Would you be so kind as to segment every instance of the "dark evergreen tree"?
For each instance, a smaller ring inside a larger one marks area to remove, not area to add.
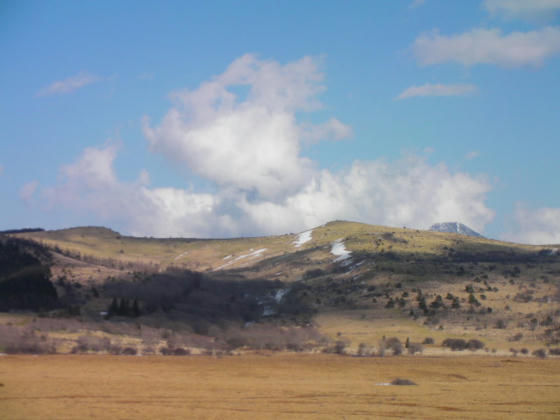
[[[124,298],[123,297],[120,301],[120,302],[118,310],[118,315],[123,316],[127,316],[129,313],[129,309],[128,300]]]
[[[133,305],[132,308],[132,314],[135,318],[136,317],[140,316],[141,313],[139,308],[139,304],[137,299],[134,299]]]
[[[115,299],[114,297],[107,311],[109,316],[114,316],[118,314],[119,308],[116,297]]]

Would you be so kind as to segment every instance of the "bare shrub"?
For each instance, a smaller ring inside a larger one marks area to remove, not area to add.
[[[410,342],[407,351],[408,349],[408,353],[412,355],[418,353],[422,353],[424,349],[424,347],[419,343]]]
[[[423,340],[422,344],[428,345],[433,344],[434,344],[434,339],[431,337],[427,337]]]
[[[9,346],[14,345],[19,342],[20,342],[23,331],[22,328],[11,325],[0,325],[0,349],[4,349]]]
[[[553,348],[549,349],[549,355],[554,355],[559,356],[560,354],[560,348]]]
[[[76,333],[86,328],[94,327],[88,323],[83,323],[75,319],[67,318],[37,318],[33,320],[33,327],[42,331],[63,331],[72,333]]]
[[[473,351],[483,349],[485,345],[484,344],[482,341],[475,339],[470,339],[466,344],[466,348],[469,350]]]
[[[527,348],[522,348],[520,351],[522,354],[527,355],[529,352]]]
[[[147,355],[151,355],[155,353],[155,351],[154,347],[148,346],[146,347],[144,347],[142,351],[142,354]]]
[[[371,355],[371,349],[367,344],[362,342],[362,343],[359,344],[357,352],[357,355],[362,357],[366,357]]]
[[[403,348],[400,340],[396,337],[391,337],[385,341],[385,348],[391,350],[394,356],[402,354],[403,350]]]
[[[510,348],[510,350],[509,351],[514,355],[512,356],[517,356],[518,352],[518,350],[514,348]]]
[[[115,355],[121,355],[123,350],[121,346],[117,345],[111,345],[109,351],[109,353]]]
[[[164,347],[160,348],[160,352],[162,355],[166,355],[183,356],[190,355],[190,351],[191,350],[180,347],[176,348]]]
[[[497,329],[505,329],[507,326],[507,321],[506,321],[503,319],[498,319],[495,325],[496,330]]]
[[[348,344],[348,340],[337,340],[337,341],[328,346],[326,346],[323,350],[324,353],[333,354],[345,355],[346,353],[346,348]]]
[[[82,352],[86,352],[90,351],[95,352],[105,351],[109,352],[111,349],[111,340],[107,337],[100,337],[93,335],[89,335],[89,334],[78,337],[77,343],[73,350],[74,353]]]
[[[447,338],[442,342],[442,346],[451,348],[454,351],[460,351],[465,349],[467,345],[467,342],[463,339],[459,339]]]
[[[530,291],[524,291],[526,292],[517,293],[513,299],[515,302],[522,303],[526,303],[530,302],[533,298],[532,292]]]
[[[341,340],[337,340],[335,343],[334,348],[334,353],[339,354],[345,354],[346,344],[347,343]]]
[[[239,336],[233,336],[228,338],[226,341],[227,344],[230,349],[235,349],[243,347],[247,345],[247,341],[244,337],[237,335]]]
[[[518,333],[508,339],[508,341],[513,342],[519,341],[523,338],[523,334],[522,333]]]
[[[538,349],[532,352],[533,357],[534,356],[542,359],[546,357],[546,351],[543,349]]]
[[[267,325],[261,325],[255,324],[245,328],[230,328],[226,331],[224,339],[229,349],[243,347],[248,347],[253,349],[279,351],[287,349],[291,351],[303,351],[322,346],[328,344],[328,339],[322,335],[313,326],[301,327],[290,327],[290,328]]]
[[[155,346],[160,343],[161,337],[161,332],[159,329],[150,327],[142,326],[140,332],[140,336],[142,340],[145,345],[150,347]]]
[[[15,354],[49,354],[56,353],[56,345],[60,340],[50,338],[48,333],[44,333],[35,327],[33,322],[24,327],[19,326],[9,323],[5,325],[0,325],[0,352]]]
[[[21,335],[18,340],[12,342],[7,345],[4,350],[6,354],[52,354],[56,353],[56,348],[54,343],[48,339],[31,334],[29,335]]]

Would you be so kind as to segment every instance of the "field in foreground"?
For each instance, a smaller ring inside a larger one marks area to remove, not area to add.
[[[271,356],[257,355],[218,358],[208,357],[134,357],[91,355],[67,356],[0,356],[0,418],[13,419],[54,418],[217,418],[479,418],[560,418],[560,361],[490,357],[444,357],[358,358],[323,355],[276,354]],[[416,386],[385,386],[397,377],[415,381]]]

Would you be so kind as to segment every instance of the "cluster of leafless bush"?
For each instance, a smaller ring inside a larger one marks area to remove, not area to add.
[[[384,338],[379,342],[377,347],[375,348],[365,343],[360,343],[354,355],[360,357],[372,357],[374,356],[383,357],[391,355],[396,356],[401,355],[406,350],[411,355],[423,352],[424,348],[421,343],[410,342],[408,337],[403,347],[403,345],[399,338],[395,337],[388,338]],[[343,339],[339,339],[323,349],[324,352],[344,355],[349,354],[347,347],[349,343],[348,340]]]
[[[479,340],[475,339],[468,340],[453,338],[447,338],[442,342],[442,346],[447,347],[454,351],[469,350],[473,351],[483,349],[485,346],[483,342]]]
[[[546,358],[547,356],[547,350],[543,348],[542,348],[534,350],[530,354],[538,358]],[[529,354],[529,350],[527,348],[523,348],[519,350],[514,348],[510,348],[510,352],[515,356],[517,356],[519,352],[520,353],[524,355],[528,355]],[[560,348],[549,348],[548,351],[548,355],[555,356],[560,356]]]
[[[62,319],[36,318],[25,326],[0,325],[0,351],[15,353],[55,353],[57,345],[64,341],[69,342],[71,338],[52,340],[48,334],[52,332],[81,333],[74,341],[72,354],[89,353],[134,354],[140,351],[145,354],[187,355],[194,348],[205,354],[226,354],[232,350],[243,348],[246,349],[280,351],[306,351],[327,346],[330,340],[324,336],[313,326],[297,327],[290,327],[268,324],[249,324],[243,327],[233,323],[221,328],[215,325],[210,327],[208,336],[197,334],[182,323],[168,325],[165,329],[127,322],[80,322],[74,319]],[[122,345],[122,336],[132,338],[127,342],[136,341],[136,345]]]
[[[0,348],[3,348],[3,351],[8,354],[51,354],[56,353],[56,341],[49,338],[47,334],[42,333],[30,328],[25,328],[9,325],[0,325]]]
[[[288,327],[254,324],[244,328],[232,327],[225,331],[224,336],[225,341],[230,349],[245,347],[254,349],[278,351],[284,350],[295,351],[304,351],[313,349],[328,344],[328,339],[324,336],[313,326],[299,327]]]

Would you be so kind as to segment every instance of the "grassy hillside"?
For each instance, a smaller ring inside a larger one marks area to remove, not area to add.
[[[172,326],[227,341],[227,330],[250,322],[282,329],[287,325],[316,325],[320,332],[351,352],[384,347],[383,339],[393,336],[416,344],[432,337],[436,344],[424,344],[424,352],[436,354],[448,351],[440,345],[445,338],[482,340],[487,352],[531,351],[560,344],[560,257],[557,247],[529,246],[453,234],[335,221],[303,233],[253,238],[219,239],[163,239],[127,237],[105,228],[87,227],[53,231],[16,233],[12,237],[29,239],[45,245],[53,256],[52,274],[60,295],[79,309],[81,316],[94,321],[115,300],[131,307],[133,301],[142,314],[134,322],[157,327]],[[236,342],[254,344],[254,338],[245,337]],[[191,280],[193,271],[203,273],[195,283]]]

